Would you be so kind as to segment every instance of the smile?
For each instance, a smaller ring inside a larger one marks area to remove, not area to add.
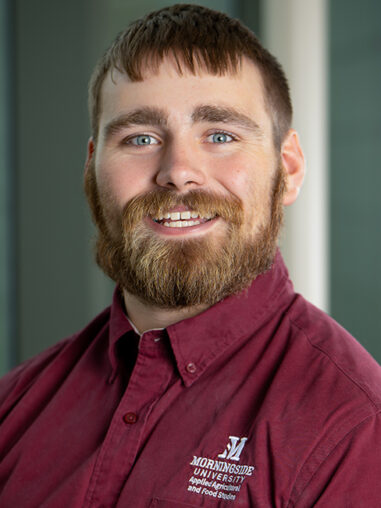
[[[206,223],[217,216],[211,215],[200,216],[197,211],[187,211],[175,212],[169,213],[169,212],[159,216],[153,217],[153,221],[165,227],[172,228],[183,228],[195,226]]]

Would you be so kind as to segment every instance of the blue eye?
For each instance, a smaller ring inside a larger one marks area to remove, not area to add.
[[[143,146],[154,144],[157,144],[158,142],[156,139],[149,135],[139,135],[132,138],[131,138],[129,142],[134,145]]]
[[[213,143],[221,144],[228,143],[232,141],[233,141],[233,137],[228,134],[222,132],[211,135],[211,138]]]

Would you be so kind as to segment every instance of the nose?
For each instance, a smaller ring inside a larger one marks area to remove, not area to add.
[[[206,184],[206,174],[203,168],[203,163],[201,154],[197,152],[197,148],[193,147],[186,143],[172,142],[165,149],[162,156],[159,169],[156,175],[156,183],[160,186],[181,192],[185,192],[190,190],[194,190]]]

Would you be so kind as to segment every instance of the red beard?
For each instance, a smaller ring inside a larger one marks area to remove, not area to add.
[[[157,190],[135,198],[127,203],[120,218],[117,232],[112,230],[106,214],[107,203],[101,203],[95,176],[94,164],[90,164],[85,179],[85,190],[98,232],[96,247],[96,261],[103,271],[126,290],[147,304],[163,308],[178,308],[203,304],[212,305],[224,298],[247,288],[256,277],[270,268],[277,248],[277,241],[283,218],[282,198],[285,190],[284,172],[280,166],[274,178],[270,217],[254,236],[249,238],[241,231],[244,219],[242,202],[237,198],[216,195],[202,191],[192,191],[184,195],[164,189]],[[166,239],[154,233],[144,222],[145,217],[154,217],[180,204],[203,215],[217,215],[225,221],[227,228],[217,239],[214,234],[192,239]]]

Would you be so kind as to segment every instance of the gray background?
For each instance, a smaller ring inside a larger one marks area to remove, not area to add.
[[[331,314],[353,334],[381,361],[381,272],[380,268],[381,252],[381,167],[380,160],[381,132],[381,3],[377,0],[367,0],[360,2],[344,0],[332,0],[330,26],[330,99],[331,147],[330,169],[331,203]]]

